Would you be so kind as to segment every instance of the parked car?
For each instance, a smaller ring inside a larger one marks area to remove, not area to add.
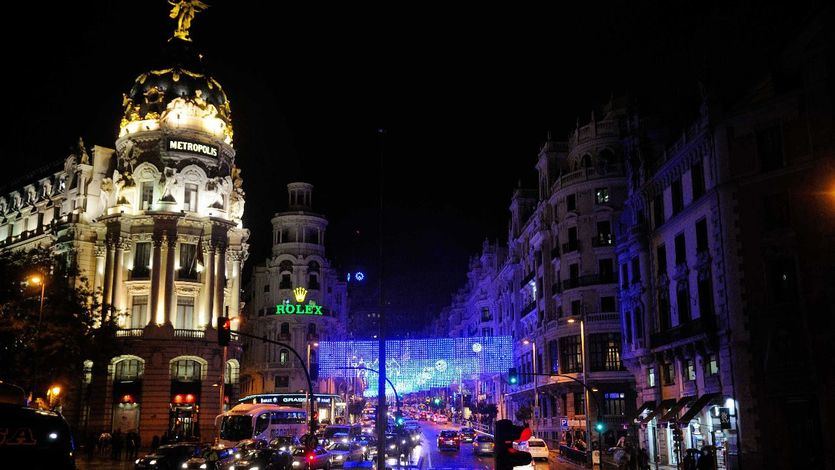
[[[22,389],[16,386],[0,383],[0,392],[3,396],[0,406],[0,464],[3,468],[34,468],[75,469],[74,454],[75,447],[69,425],[58,413],[34,409],[22,406]]]
[[[320,446],[309,453],[303,448],[298,448],[293,451],[293,457],[292,468],[300,470],[314,470],[321,469],[330,470],[331,466],[329,452],[324,448]]]
[[[347,443],[337,442],[328,447],[327,449],[331,456],[330,460],[332,467],[339,467],[343,466],[345,462],[352,462],[365,460],[365,455],[360,445],[354,442]]]
[[[463,427],[460,431],[461,441],[468,443],[472,443],[476,437],[476,433],[474,429],[467,427]]]
[[[494,441],[493,437],[484,434],[476,436],[473,442],[474,455],[484,455],[493,454],[494,450]]]
[[[271,447],[257,449],[245,450],[239,458],[229,463],[228,470],[283,470],[291,467],[294,460],[292,454],[286,451],[281,451]],[[226,463],[218,468],[226,468]]]
[[[134,467],[137,470],[180,470],[183,464],[192,457],[199,453],[200,449],[199,445],[188,443],[190,444],[180,444],[164,445],[159,447],[153,452],[135,460]]]
[[[303,445],[298,437],[292,436],[284,436],[273,439],[268,446],[276,450],[283,451],[292,452],[295,448],[302,447]]]
[[[549,450],[544,440],[532,437],[529,440],[518,443],[519,444],[514,443],[514,447],[522,451],[529,452],[534,460],[539,459],[543,459],[547,461],[549,457]]]
[[[438,439],[437,445],[439,450],[451,449],[456,450],[460,450],[460,437],[456,431],[449,430],[445,430],[440,432]]]

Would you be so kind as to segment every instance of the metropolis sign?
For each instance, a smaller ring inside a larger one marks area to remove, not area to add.
[[[214,157],[218,157],[218,147],[213,145],[190,141],[175,139],[168,139],[167,149],[175,151],[190,153],[206,156]]]

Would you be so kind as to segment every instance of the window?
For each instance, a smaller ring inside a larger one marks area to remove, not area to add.
[[[289,361],[289,351],[286,349],[281,349],[279,355],[279,363],[282,365],[287,365]]]
[[[649,387],[655,387],[657,383],[656,372],[656,371],[655,367],[649,367],[647,370],[647,382]]]
[[[615,297],[613,296],[605,296],[600,298],[600,312],[616,312]]]
[[[309,335],[316,335],[317,332],[316,325],[315,323],[309,323],[307,329],[308,336]]]
[[[577,250],[578,249],[577,236],[577,227],[569,227],[568,230],[568,243],[563,248],[563,252],[566,253]]]
[[[183,297],[177,296],[177,307],[174,327],[178,329],[186,329],[191,330],[196,328],[194,312],[194,297]]]
[[[665,331],[671,328],[670,306],[668,290],[666,286],[661,286],[658,295],[658,303],[659,325],[660,331]]]
[[[148,296],[142,296],[138,295],[132,297],[132,302],[130,320],[130,328],[142,328],[150,322],[147,317],[148,309]]]
[[[147,278],[150,273],[150,261],[151,243],[147,242],[140,242],[135,244],[134,263],[131,273],[131,279],[138,279]]]
[[[224,384],[235,384],[239,383],[240,377],[240,365],[235,361],[231,360],[226,362],[226,366],[224,378]]]
[[[688,381],[692,381],[696,380],[695,360],[691,359],[687,359],[685,363],[686,376]]]
[[[618,333],[604,333],[600,334],[592,334],[588,336],[589,342],[589,348],[590,366],[591,371],[618,371],[622,369],[621,356],[621,335]]]
[[[153,198],[154,182],[152,181],[141,182],[140,203],[140,209],[144,210],[151,209],[153,202]]]
[[[574,316],[578,316],[582,314],[582,304],[581,300],[572,300],[570,305],[571,309],[571,315]]]
[[[585,415],[585,397],[584,392],[573,392],[574,404],[574,415]]]
[[[678,282],[676,292],[676,299],[678,311],[678,316],[679,324],[683,324],[689,322],[692,318],[690,308],[689,283],[685,280]]]
[[[660,244],[656,249],[657,275],[660,276],[663,274],[666,274],[667,268],[667,257],[666,248],[664,244]]]
[[[780,125],[776,125],[771,127],[758,131],[756,135],[757,147],[757,153],[759,158],[761,171],[769,171],[783,167],[783,145]]]
[[[706,219],[701,219],[696,222],[697,253],[704,253],[708,251],[708,237],[707,224]]]
[[[285,322],[280,325],[280,334],[283,336],[289,336],[290,334],[289,323]]]
[[[560,362],[562,366],[562,373],[574,373],[582,371],[580,340],[578,335],[559,338],[560,352]]]
[[[695,163],[691,168],[691,183],[693,196],[693,200],[696,200],[702,196],[705,192],[705,185],[704,170],[702,161],[700,161]]]
[[[310,273],[308,276],[308,288],[317,290],[320,289],[320,285],[318,279],[318,275],[315,273]]]
[[[663,191],[654,197],[653,202],[653,208],[654,226],[658,227],[664,223],[664,214]]]
[[[270,292],[270,285],[268,281],[263,287],[263,292],[267,293]]]
[[[607,283],[614,282],[614,268],[612,259],[600,259],[598,262],[599,266],[598,273],[600,282]]]
[[[286,273],[281,275],[281,278],[279,288],[282,289],[290,289],[292,288],[292,284],[291,275]]]
[[[633,339],[632,318],[633,315],[631,311],[624,311],[624,325],[625,341],[627,344],[631,344]]]
[[[675,370],[674,363],[670,362],[671,363],[666,363],[661,366],[663,385],[671,385],[675,384]]]
[[[178,273],[178,279],[189,280],[197,280],[197,269],[196,269],[198,260],[197,251],[197,245],[186,243],[180,243],[180,252],[179,261],[180,267]]]
[[[595,191],[595,198],[596,204],[600,205],[601,204],[605,204],[609,202],[609,193],[608,188],[596,188]]]
[[[709,376],[713,376],[719,374],[719,367],[718,356],[715,354],[711,354],[706,357],[704,364],[705,368],[705,375]]]
[[[613,239],[611,229],[611,225],[609,221],[601,221],[597,223],[597,237],[596,241],[598,246],[607,246],[613,244]]]
[[[678,214],[683,208],[683,193],[681,179],[679,178],[672,182],[671,186],[672,204],[672,211],[673,215]]]
[[[639,257],[634,257],[631,261],[632,284],[638,284],[641,280],[640,261]]]
[[[481,322],[487,322],[492,321],[492,316],[488,307],[482,307],[481,310]]]
[[[675,236],[675,264],[677,265],[686,264],[686,242],[684,233],[681,233]]]
[[[276,389],[281,388],[288,388],[289,386],[289,376],[278,376],[278,375],[274,377],[275,387]]]
[[[627,264],[622,264],[621,267],[621,276],[620,274],[621,289],[625,290],[628,286],[629,274],[629,265]]]
[[[621,416],[625,414],[626,410],[626,405],[625,394],[620,392],[604,393],[604,414],[610,416]]]
[[[550,373],[555,374],[559,372],[558,364],[559,366],[558,353],[559,353],[558,344],[556,340],[550,340],[548,343],[548,353],[550,364]]]
[[[706,318],[712,316],[714,313],[712,287],[712,280],[710,270],[699,274],[698,285],[698,291],[699,311],[700,317]]]
[[[135,359],[125,359],[116,363],[114,373],[114,380],[117,382],[128,382],[137,380],[141,378],[144,372],[144,364],[142,361]]]
[[[186,359],[181,359],[171,363],[171,379],[182,382],[196,382],[201,380],[201,364],[197,361]]]
[[[571,194],[566,196],[566,210],[569,211],[575,211],[576,209],[576,194]]]
[[[197,212],[197,206],[198,188],[196,184],[186,183],[184,193],[184,209],[193,212]]]

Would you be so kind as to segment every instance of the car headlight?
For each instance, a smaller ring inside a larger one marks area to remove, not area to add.
[[[281,451],[287,451],[287,447],[285,446],[283,446],[278,449]]]
[[[149,465],[156,465],[157,461],[158,460],[151,460],[149,463]]]
[[[250,470],[259,470],[259,467],[255,466],[256,467],[251,467]]]
[[[300,462],[296,461],[295,460],[292,464],[292,467],[296,467],[300,466]]]
[[[241,458],[241,454],[240,453],[236,453],[235,455],[235,459],[239,459]]]
[[[391,444],[389,447],[389,449],[395,449],[396,447],[396,445],[395,444]]]
[[[342,460],[343,456],[341,455],[336,455],[335,458],[337,460]]]
[[[183,463],[181,466],[181,468],[186,469],[188,468],[188,464],[187,463]]]
[[[199,468],[202,469],[207,469],[207,465],[204,463],[205,464],[201,464]]]
[[[135,462],[135,465],[138,465],[140,463],[141,459],[137,459]]]
[[[368,447],[364,446],[361,448],[362,452],[367,452],[367,448]]]
[[[234,467],[234,465],[233,465],[229,467],[228,470],[235,470]]]

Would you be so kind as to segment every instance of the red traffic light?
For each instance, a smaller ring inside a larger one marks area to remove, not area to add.
[[[221,346],[227,346],[231,339],[231,321],[229,317],[218,317],[217,323],[218,327],[218,344]]]

